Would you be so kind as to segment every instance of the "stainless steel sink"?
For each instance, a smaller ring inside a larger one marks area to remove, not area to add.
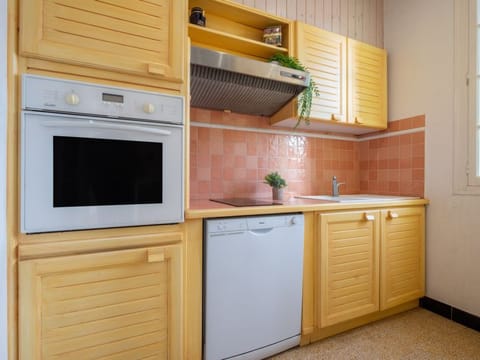
[[[418,197],[406,196],[377,195],[373,194],[355,194],[351,195],[341,195],[337,196],[325,195],[300,195],[295,197],[300,198],[316,200],[324,200],[344,203],[367,202],[385,202],[392,201],[405,200],[418,199]]]

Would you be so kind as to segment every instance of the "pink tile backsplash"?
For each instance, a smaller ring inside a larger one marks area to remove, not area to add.
[[[195,199],[254,196],[267,198],[271,196],[271,188],[263,182],[264,175],[272,171],[278,171],[286,180],[289,186],[284,190],[287,195],[330,193],[332,176],[345,183],[341,188],[341,193],[372,193],[396,195],[410,195],[423,196],[424,172],[424,131],[396,136],[393,132],[423,127],[425,123],[424,115],[412,118],[391,122],[387,130],[375,134],[389,133],[389,137],[362,141],[324,139],[297,135],[269,134],[252,131],[205,128],[192,125],[190,129],[190,198]],[[266,118],[198,109],[191,109],[191,121],[235,125],[251,128],[270,128]]]
[[[390,133],[389,137],[360,142],[360,193],[374,193],[394,195],[401,195],[424,196],[424,178],[425,154],[424,131],[407,134],[393,135],[397,131],[421,128],[425,127],[425,116],[423,115],[391,122],[387,130],[375,134]]]

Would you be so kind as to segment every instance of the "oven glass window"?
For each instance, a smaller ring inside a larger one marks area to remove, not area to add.
[[[119,140],[86,138],[55,136],[53,140],[54,165],[53,163],[54,207],[116,205],[162,203],[162,176],[163,143]]]

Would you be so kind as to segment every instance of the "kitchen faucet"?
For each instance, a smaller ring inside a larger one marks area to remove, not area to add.
[[[337,197],[341,194],[339,194],[339,189],[340,185],[346,184],[343,182],[337,182],[337,180],[336,176],[333,176],[332,181],[332,195],[333,197]]]

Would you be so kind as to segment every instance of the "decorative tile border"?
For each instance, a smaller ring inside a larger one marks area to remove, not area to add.
[[[256,116],[202,109],[196,108],[191,108],[190,112],[191,126],[235,130],[239,131],[258,132],[282,135],[294,135],[318,138],[332,139],[363,142],[372,139],[382,138],[425,131],[425,116],[421,115],[389,122],[388,128],[384,130],[356,136],[347,134],[337,133],[324,133],[316,131],[302,130],[279,128],[271,126],[268,118],[261,116]]]

